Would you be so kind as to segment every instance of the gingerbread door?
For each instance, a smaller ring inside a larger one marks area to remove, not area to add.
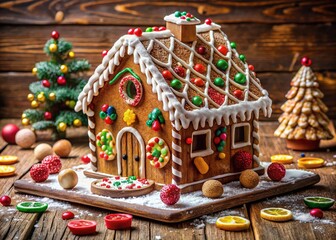
[[[135,128],[129,127],[125,127],[118,133],[116,141],[117,147],[118,174],[125,177],[132,176],[140,177],[144,179],[146,175],[145,172],[145,148],[143,140],[139,132]]]

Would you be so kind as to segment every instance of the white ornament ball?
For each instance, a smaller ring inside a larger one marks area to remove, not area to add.
[[[36,141],[36,136],[34,132],[32,130],[28,129],[20,129],[22,130],[18,131],[15,137],[15,141],[17,145],[18,145],[22,148],[30,148]]]
[[[78,181],[78,176],[76,172],[74,170],[70,169],[65,169],[61,171],[58,176],[58,181],[62,188],[67,189],[71,189],[75,187],[77,185]]]
[[[37,145],[34,150],[34,153],[35,157],[38,161],[42,161],[44,158],[45,157],[49,155],[52,155],[53,153],[52,147],[48,144],[44,143],[40,143],[42,144]]]

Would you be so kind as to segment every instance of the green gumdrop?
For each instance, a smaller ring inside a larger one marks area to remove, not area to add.
[[[108,156],[112,155],[112,152],[111,151],[107,151],[107,155],[110,155]]]
[[[241,54],[242,55],[239,55],[240,60],[245,63],[246,59],[245,55]]]
[[[224,148],[222,146],[218,146],[217,148],[218,152],[222,152]]]
[[[188,13],[185,11],[184,11],[180,14],[185,15]]]
[[[152,119],[152,114],[150,112],[148,115],[148,119],[152,120],[150,119]]]
[[[107,149],[108,151],[112,151],[112,147],[110,146],[108,146]]]
[[[192,20],[188,17],[187,16],[186,21],[190,21]]]
[[[172,88],[176,90],[180,90],[183,86],[181,82],[179,81],[181,80],[175,79],[171,81],[170,85]]]
[[[113,121],[117,119],[117,114],[113,113],[113,115],[112,113],[110,117]]]
[[[118,181],[117,181],[112,184],[115,186],[120,186],[122,184]]]
[[[219,87],[223,87],[225,83],[223,79],[219,77],[217,77],[216,79],[215,77],[214,84]]]
[[[153,31],[152,27],[148,27],[148,29],[147,27],[145,31],[148,32],[152,32]]]
[[[158,150],[156,149],[152,152],[152,156],[159,158],[161,154],[162,153]]]
[[[152,112],[152,115],[153,119],[157,119],[159,115],[161,115],[162,114],[159,108],[154,108]]]
[[[106,137],[105,136],[101,136],[101,141],[104,142],[106,141]]]
[[[181,17],[182,15],[180,11],[177,11],[174,13],[175,17]]]
[[[165,143],[164,142],[163,140],[160,140],[158,144],[161,146]]]
[[[138,179],[134,176],[130,176],[129,179],[131,180],[135,180]]]
[[[152,126],[153,122],[153,120],[147,120],[146,123],[147,126],[150,127]]]
[[[159,114],[158,119],[160,123],[160,124],[164,124],[165,122],[164,118],[161,114],[160,116]]]
[[[106,145],[104,145],[101,147],[104,152],[107,148]]]
[[[220,129],[216,130],[216,134],[215,132],[216,136],[220,136],[221,132],[221,130]]]
[[[99,115],[101,119],[105,119],[107,115],[105,112],[101,111]]]
[[[224,126],[221,130],[222,133],[226,133],[227,132],[227,128],[225,127]]]
[[[224,147],[225,145],[225,141],[221,140],[219,144],[219,146]]]
[[[103,144],[99,141],[96,142],[98,147],[101,147],[102,145]]]

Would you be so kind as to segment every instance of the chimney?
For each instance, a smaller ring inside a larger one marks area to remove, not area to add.
[[[174,13],[164,17],[164,19],[166,22],[166,28],[170,30],[173,35],[179,40],[182,42],[192,42],[196,40],[196,25],[200,23],[200,20],[193,16],[191,13],[177,11]]]

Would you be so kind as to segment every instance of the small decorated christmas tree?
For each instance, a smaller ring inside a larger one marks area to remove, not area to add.
[[[53,133],[53,138],[61,138],[65,137],[67,127],[72,126],[78,127],[83,125],[87,126],[87,119],[84,115],[73,110],[79,94],[87,82],[83,77],[83,72],[89,70],[90,66],[88,60],[79,60],[75,59],[75,55],[72,49],[72,44],[59,37],[58,31],[53,31],[51,35],[51,39],[47,41],[44,47],[44,52],[50,57],[50,61],[38,62],[31,72],[38,77],[38,81],[31,83],[29,87],[30,92],[27,97],[31,104],[32,109],[25,110],[22,115],[22,124],[27,125],[32,124],[32,128],[36,130],[41,130],[52,129]]]
[[[320,140],[325,139],[332,139],[332,134],[328,127],[329,120],[326,114],[328,110],[327,106],[321,100],[324,95],[319,89],[319,85],[317,79],[310,66],[312,62],[308,57],[304,57],[301,61],[302,66],[291,82],[291,88],[286,95],[287,101],[281,106],[281,110],[285,112],[279,118],[280,125],[276,130],[274,134],[278,137],[287,139],[287,147],[297,150],[312,150],[318,148]]]

